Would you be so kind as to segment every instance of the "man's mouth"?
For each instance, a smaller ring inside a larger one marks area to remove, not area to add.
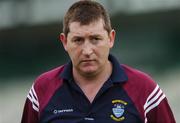
[[[80,62],[84,63],[87,63],[95,61],[96,60],[91,60],[87,59],[89,60],[83,60]]]

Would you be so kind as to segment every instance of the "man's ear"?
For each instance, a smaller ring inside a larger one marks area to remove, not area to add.
[[[115,38],[116,33],[114,29],[112,29],[109,35],[110,40],[109,44],[110,43],[109,47],[110,45],[110,48],[112,48],[114,44]]]
[[[67,38],[64,33],[61,33],[59,36],[59,38],[62,43],[65,50],[67,51]]]

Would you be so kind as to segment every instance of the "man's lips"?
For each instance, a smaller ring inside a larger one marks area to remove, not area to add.
[[[81,60],[81,62],[92,62],[96,60],[91,60],[87,59],[89,60]]]

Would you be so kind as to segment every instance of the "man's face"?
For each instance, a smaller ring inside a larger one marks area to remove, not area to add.
[[[109,35],[108,33],[104,28],[102,19],[99,19],[99,20],[95,22],[88,25],[82,25],[81,26],[79,22],[72,22],[68,25],[70,30],[66,38],[64,34],[61,34],[61,40],[65,49],[68,53],[72,61],[73,66],[73,70],[79,74],[86,76],[91,76],[95,75],[104,70],[104,69],[107,65],[106,64],[108,61],[108,57],[110,49],[111,47],[112,49],[114,42],[115,32],[116,31],[112,30]]]

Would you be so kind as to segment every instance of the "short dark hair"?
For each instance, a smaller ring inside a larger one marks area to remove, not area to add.
[[[81,25],[87,25],[100,19],[102,19],[104,21],[104,25],[105,31],[106,29],[109,34],[112,29],[111,27],[111,23],[110,18],[107,12],[103,6],[99,3],[95,1],[89,0],[82,0],[75,3],[70,7],[65,15],[63,22],[63,31],[66,36],[68,35],[69,29],[69,24],[72,22],[80,22]]]

